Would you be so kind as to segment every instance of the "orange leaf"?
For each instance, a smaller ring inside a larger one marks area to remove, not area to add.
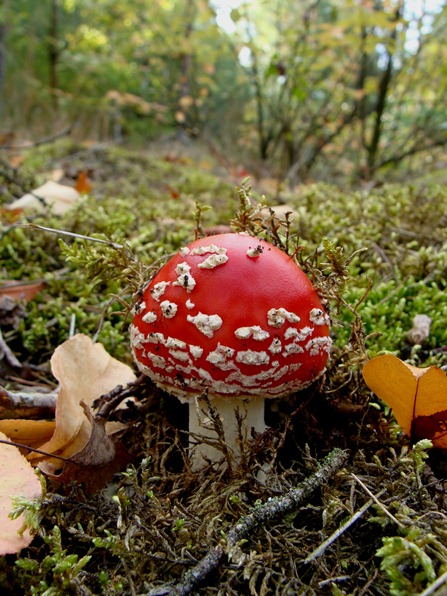
[[[33,538],[28,530],[21,532],[23,522],[22,515],[13,521],[9,516],[13,508],[12,498],[18,496],[25,497],[29,499],[40,497],[42,493],[42,488],[39,480],[31,466],[16,447],[0,443],[0,556],[16,553],[30,544]],[[6,436],[0,433],[0,439],[7,440]]]
[[[49,441],[54,432],[55,426],[55,421],[37,420],[15,419],[4,419],[0,421],[0,433],[4,433],[11,441],[38,449],[44,442]]]
[[[405,433],[413,440],[430,439],[435,447],[442,448],[447,448],[447,377],[443,371],[436,367],[418,368],[408,364],[393,355],[384,355],[375,358],[366,363],[363,369],[363,376],[368,387],[383,401],[390,406],[397,421]]]
[[[11,209],[2,207],[0,210],[0,221],[5,224],[11,224],[17,222],[23,215],[23,208],[15,208]]]
[[[88,194],[92,191],[92,186],[90,181],[88,177],[88,173],[86,171],[82,171],[78,174],[75,185],[75,189],[81,194]]]

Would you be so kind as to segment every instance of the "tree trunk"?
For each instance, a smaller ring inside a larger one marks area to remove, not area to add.
[[[5,52],[6,30],[6,26],[4,20],[0,20],[0,115],[2,110],[2,91],[4,83],[5,73]],[[4,2],[0,0],[0,10],[4,10]],[[0,19],[4,18],[0,16]],[[3,14],[1,11],[0,15]]]
[[[191,136],[194,132],[194,123],[191,118],[191,110],[193,106],[189,105],[188,99],[192,96],[191,85],[192,55],[187,43],[190,39],[194,29],[194,23],[196,15],[196,2],[192,0],[186,3],[184,18],[185,27],[184,32],[184,37],[186,50],[181,53],[180,60],[180,85],[179,110],[183,115],[183,120],[178,121],[179,127],[179,136],[186,135]]]
[[[59,18],[59,0],[52,0],[51,4],[50,21],[48,41],[48,53],[49,75],[49,85],[52,99],[53,107],[56,111],[58,108],[57,92],[58,86],[58,71],[59,53],[58,40]]]
[[[377,99],[374,110],[374,119],[370,141],[366,148],[367,152],[366,161],[366,168],[367,178],[370,178],[375,167],[379,154],[383,130],[383,118],[387,107],[388,97],[394,73],[394,49],[387,49],[387,61],[379,82]],[[397,7],[393,21],[397,22],[400,17],[400,7]],[[394,30],[390,37],[393,43],[396,39],[396,30]]]

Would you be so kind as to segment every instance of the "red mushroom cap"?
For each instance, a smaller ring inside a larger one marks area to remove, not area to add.
[[[183,248],[158,272],[145,289],[141,300],[136,306],[130,331],[132,349],[139,369],[162,388],[181,398],[200,394],[207,388],[210,395],[246,397],[251,396],[278,397],[304,388],[324,372],[330,349],[329,319],[311,282],[292,259],[282,251],[265,241],[242,234],[229,233],[200,239]]]

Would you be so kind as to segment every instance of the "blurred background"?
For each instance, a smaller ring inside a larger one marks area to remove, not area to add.
[[[6,147],[68,133],[79,141],[119,143],[142,149],[173,144],[199,157],[205,167],[208,161],[220,164],[237,176],[272,177],[292,187],[305,182],[322,180],[343,185],[400,181],[428,175],[445,181],[447,132],[447,8],[444,0],[193,0],[0,0],[0,145]]]

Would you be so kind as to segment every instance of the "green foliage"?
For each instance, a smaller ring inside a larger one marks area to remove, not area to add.
[[[1,47],[4,65],[2,115],[3,126],[28,138],[52,133],[54,123],[76,123],[76,132],[84,138],[145,141],[179,129],[194,139],[204,132],[213,147],[225,148],[221,160],[231,167],[243,160],[246,166],[256,159],[268,160],[270,167],[293,183],[312,175],[324,180],[334,176],[345,181],[392,175],[391,168],[421,152],[429,157],[447,142],[443,99],[445,95],[445,49],[442,43],[446,29],[445,9],[411,17],[409,8],[404,12],[399,4],[381,1],[359,4],[352,0],[320,2],[281,0],[272,7],[269,2],[245,3],[231,12],[233,31],[222,29],[213,2],[121,0],[40,2],[20,0],[5,4],[0,16],[8,33]],[[439,81],[439,85],[426,85],[432,79]]]
[[[429,440],[421,440],[411,449],[404,447],[393,463],[401,477],[405,479],[405,483],[413,494],[419,494],[420,501],[409,505],[409,500],[400,502],[395,498],[393,506],[397,520],[400,524],[399,535],[387,536],[382,539],[383,544],[377,551],[375,555],[381,559],[380,568],[385,573],[389,583],[389,593],[393,596],[403,596],[421,593],[431,585],[447,569],[447,549],[444,543],[444,529],[434,521],[429,521],[420,510],[427,495],[421,475],[427,471],[426,465],[432,445]],[[378,516],[374,521],[379,521]]]
[[[70,593],[75,589],[77,576],[88,563],[91,557],[86,555],[80,558],[78,554],[70,554],[63,548],[61,532],[58,526],[54,526],[52,532],[43,538],[50,548],[50,553],[41,562],[28,558],[18,559],[16,564],[24,573],[24,579],[28,579],[31,585],[30,594],[35,595],[56,596],[62,593]]]
[[[27,315],[18,328],[7,332],[7,339],[21,359],[37,353],[43,361],[67,337],[73,316],[78,331],[97,336],[116,357],[127,359],[127,343],[123,337],[125,315],[137,290],[156,270],[171,253],[194,238],[194,228],[232,221],[233,228],[261,235],[296,257],[319,290],[337,308],[332,312],[335,343],[342,348],[351,342],[351,325],[360,315],[371,355],[383,350],[397,352],[401,350],[415,314],[428,314],[432,319],[431,335],[425,348],[432,349],[447,344],[446,317],[447,240],[443,212],[447,192],[439,186],[407,185],[349,192],[324,184],[302,187],[296,195],[285,191],[283,197],[296,215],[283,226],[262,218],[259,210],[268,199],[257,205],[247,181],[237,192],[210,175],[184,164],[172,163],[116,148],[87,150],[62,142],[59,146],[59,159],[66,159],[81,171],[85,160],[101,174],[101,180],[94,180],[93,194],[63,217],[39,216],[33,223],[97,238],[101,243],[75,239],[17,226],[5,228],[0,239],[1,276],[10,279],[44,279],[46,288],[27,306]],[[54,167],[55,149],[51,146],[31,152],[26,166],[32,175],[31,165]],[[171,186],[180,194],[180,199],[170,195]]]
[[[430,534],[423,536],[418,528],[409,531],[406,538],[397,536],[384,539],[384,546],[377,551],[377,556],[382,558],[381,568],[387,575],[390,581],[390,596],[404,596],[421,592],[425,587],[436,579],[436,574],[430,557],[423,549],[430,544],[434,537]]]
[[[284,198],[297,212],[289,233],[298,235],[305,252],[309,254],[314,247],[319,270],[324,271],[324,253],[329,248],[328,260],[336,264],[342,247],[347,269],[342,274],[345,286],[344,300],[351,305],[358,305],[357,309],[362,319],[365,333],[371,336],[367,344],[372,354],[382,350],[399,351],[405,343],[406,334],[412,326],[412,319],[417,314],[426,314],[432,318],[431,333],[427,347],[434,348],[447,344],[445,321],[447,313],[446,289],[447,265],[447,239],[443,215],[447,194],[445,189],[436,185],[389,185],[366,192],[361,190],[350,192],[325,184],[303,186],[297,195],[287,193]],[[344,346],[349,340],[350,330],[343,322],[351,321],[353,313],[342,307],[337,334],[336,342]]]
[[[23,515],[23,525],[19,532],[22,533],[27,528],[32,534],[36,534],[40,529],[40,510],[42,501],[46,494],[46,479],[38,467],[36,470],[36,474],[39,478],[42,489],[42,497],[30,499],[19,496],[12,498],[13,508],[9,516],[14,520]]]

